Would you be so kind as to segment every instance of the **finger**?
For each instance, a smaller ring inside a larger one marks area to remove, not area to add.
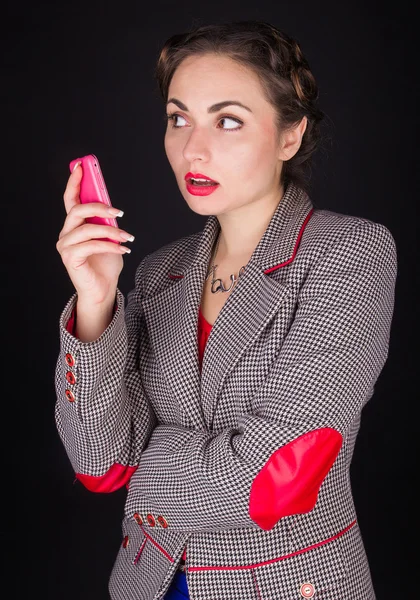
[[[84,224],[86,219],[90,217],[99,217],[109,220],[112,218],[121,217],[124,213],[119,209],[97,202],[88,202],[90,203],[82,204],[78,203],[72,206],[66,218],[58,238],[60,238]],[[98,237],[93,229],[91,237]],[[109,227],[106,223],[104,226]],[[99,225],[95,224],[96,228]]]
[[[70,209],[76,204],[80,202],[79,198],[80,190],[80,182],[82,178],[83,170],[81,166],[81,162],[77,162],[73,170],[68,179],[67,185],[63,196],[66,212],[69,213]]]
[[[70,268],[76,270],[82,266],[90,256],[102,254],[118,254],[118,255],[130,253],[131,249],[123,245],[101,240],[90,240],[84,243],[70,246],[62,247],[57,242],[57,249],[62,258],[64,264]]]
[[[122,229],[112,226],[93,224],[84,224],[76,228],[71,229],[67,234],[65,233],[59,238],[64,240],[62,245],[68,246],[83,243],[90,240],[95,240],[106,238],[113,240],[118,243],[123,242],[133,242],[135,238],[132,234]]]

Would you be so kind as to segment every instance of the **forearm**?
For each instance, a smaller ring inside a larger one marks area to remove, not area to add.
[[[74,307],[75,299],[66,307],[61,319],[61,349],[56,368],[56,387],[57,397],[55,414],[58,431],[76,473],[92,477],[101,477],[115,465],[126,466],[137,465],[141,451],[149,436],[154,424],[153,413],[142,390],[135,364],[127,358],[129,352],[124,315],[124,301],[122,294],[117,293],[117,308],[109,326],[98,340],[85,344],[70,334],[65,327]],[[128,376],[130,384],[125,384]]]
[[[142,454],[139,468],[133,476],[131,486],[139,513],[165,514],[170,529],[184,531],[209,531],[242,528],[271,529],[282,517],[311,510],[315,505],[320,486],[334,463],[342,443],[342,435],[332,428],[320,427],[308,431],[306,426],[295,427],[271,423],[251,415],[242,417],[239,429],[225,430],[218,435],[171,426],[157,426],[152,433],[148,446]]]

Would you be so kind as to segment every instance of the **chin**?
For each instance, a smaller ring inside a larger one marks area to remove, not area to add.
[[[216,202],[216,198],[211,195],[203,197],[197,196],[193,196],[187,192],[182,193],[185,201],[190,209],[197,214],[204,216],[216,215],[221,212],[222,212],[220,200]]]
[[[217,215],[218,211],[215,210],[215,206],[209,203],[201,202],[188,202],[187,200],[187,204],[190,209],[197,214],[203,216]]]

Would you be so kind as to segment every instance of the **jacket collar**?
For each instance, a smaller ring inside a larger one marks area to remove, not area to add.
[[[300,240],[300,233],[306,218],[312,214],[313,205],[308,195],[300,188],[290,183],[279,202],[266,230],[256,247],[250,259],[251,262],[258,266],[265,272],[288,263],[293,258]],[[216,216],[210,215],[207,219],[196,244],[187,249],[170,271],[169,276],[175,279],[181,278],[191,269],[204,265],[208,268],[211,257],[212,250],[220,230],[220,225]]]

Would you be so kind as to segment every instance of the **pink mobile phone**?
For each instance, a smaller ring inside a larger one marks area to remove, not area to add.
[[[76,163],[80,161],[83,173],[80,185],[80,203],[100,202],[112,207],[109,195],[98,159],[93,153],[88,155],[72,160],[69,165],[71,173]],[[118,227],[116,219],[111,217],[109,218],[95,216],[86,218],[86,222],[96,224],[108,225]],[[109,240],[118,243],[117,240]]]

